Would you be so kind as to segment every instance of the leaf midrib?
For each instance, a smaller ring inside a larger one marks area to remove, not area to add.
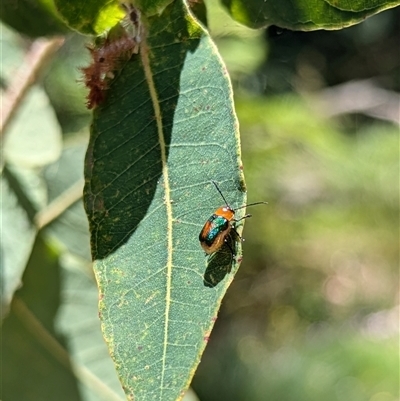
[[[149,89],[151,99],[155,114],[162,165],[162,175],[164,183],[164,189],[165,195],[164,202],[166,207],[167,223],[167,248],[166,279],[165,317],[163,346],[162,363],[160,390],[160,401],[163,397],[164,377],[166,360],[169,319],[171,297],[172,261],[172,214],[171,191],[169,177],[169,172],[167,163],[166,144],[163,127],[161,111],[158,97],[153,78],[153,75],[150,63],[149,54],[150,50],[145,36],[142,40],[140,54],[145,76]]]

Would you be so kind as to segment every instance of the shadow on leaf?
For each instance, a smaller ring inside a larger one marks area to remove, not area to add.
[[[157,188],[161,189],[160,180],[168,162],[173,129],[176,123],[175,115],[181,91],[181,77],[188,55],[195,52],[200,42],[202,31],[191,32],[190,25],[182,16],[182,6],[173,5],[163,11],[163,18],[155,17],[151,20],[151,28],[146,39],[147,47],[131,58],[116,75],[109,88],[105,102],[95,110],[88,150],[86,156],[84,202],[90,224],[92,259],[103,259],[127,243],[151,208],[164,203],[165,198],[162,192],[157,193]],[[166,29],[165,21],[171,21]],[[160,220],[159,228],[164,224]]]
[[[227,238],[227,243],[224,243],[223,247],[217,252],[209,256],[208,264],[206,270],[204,274],[204,281],[203,279],[204,286],[212,288],[219,284],[223,280],[227,274],[231,272],[232,265],[235,261],[231,251],[232,248],[237,254],[237,242],[234,237],[231,231]]]

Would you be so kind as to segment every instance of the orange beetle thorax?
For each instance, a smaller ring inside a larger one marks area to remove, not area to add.
[[[234,218],[235,212],[229,207],[225,206],[217,209],[214,213],[214,214],[218,216],[223,217],[229,221],[230,221]]]

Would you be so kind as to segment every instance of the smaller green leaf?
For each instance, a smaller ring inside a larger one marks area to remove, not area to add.
[[[361,1],[357,1],[358,6],[353,9],[353,1],[300,0],[276,1],[252,0],[222,0],[222,2],[236,21],[253,28],[259,28],[274,25],[284,28],[295,30],[339,29],[353,25],[363,21],[366,18],[388,8],[394,7],[400,4],[400,1],[369,0],[368,5],[363,7],[360,6]]]
[[[85,1],[75,0],[54,0],[58,11],[68,26],[77,31],[85,34],[98,35],[115,25],[123,18],[124,13],[117,0],[89,0]]]
[[[399,1],[393,0],[387,1],[389,0],[326,0],[330,5],[337,8],[341,10],[355,12],[361,12],[374,9],[379,9],[379,11],[394,7],[399,5]]]

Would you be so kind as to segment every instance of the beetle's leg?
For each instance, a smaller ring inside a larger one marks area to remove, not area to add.
[[[228,241],[226,237],[224,240],[224,241],[230,250],[233,258],[235,258],[236,254],[231,246]]]
[[[250,217],[252,217],[252,215],[250,214],[246,214],[246,215],[242,217],[239,219],[234,219],[232,220],[236,223],[240,222],[240,221]]]
[[[246,215],[239,219],[233,219],[235,226],[232,225],[232,228],[235,233],[242,243],[243,241],[244,243],[244,237],[243,239],[237,231],[236,228],[236,224],[242,220],[253,216],[250,214],[246,214]]]
[[[233,232],[234,232],[241,242],[244,242],[245,240],[237,231],[235,227],[232,227]]]

